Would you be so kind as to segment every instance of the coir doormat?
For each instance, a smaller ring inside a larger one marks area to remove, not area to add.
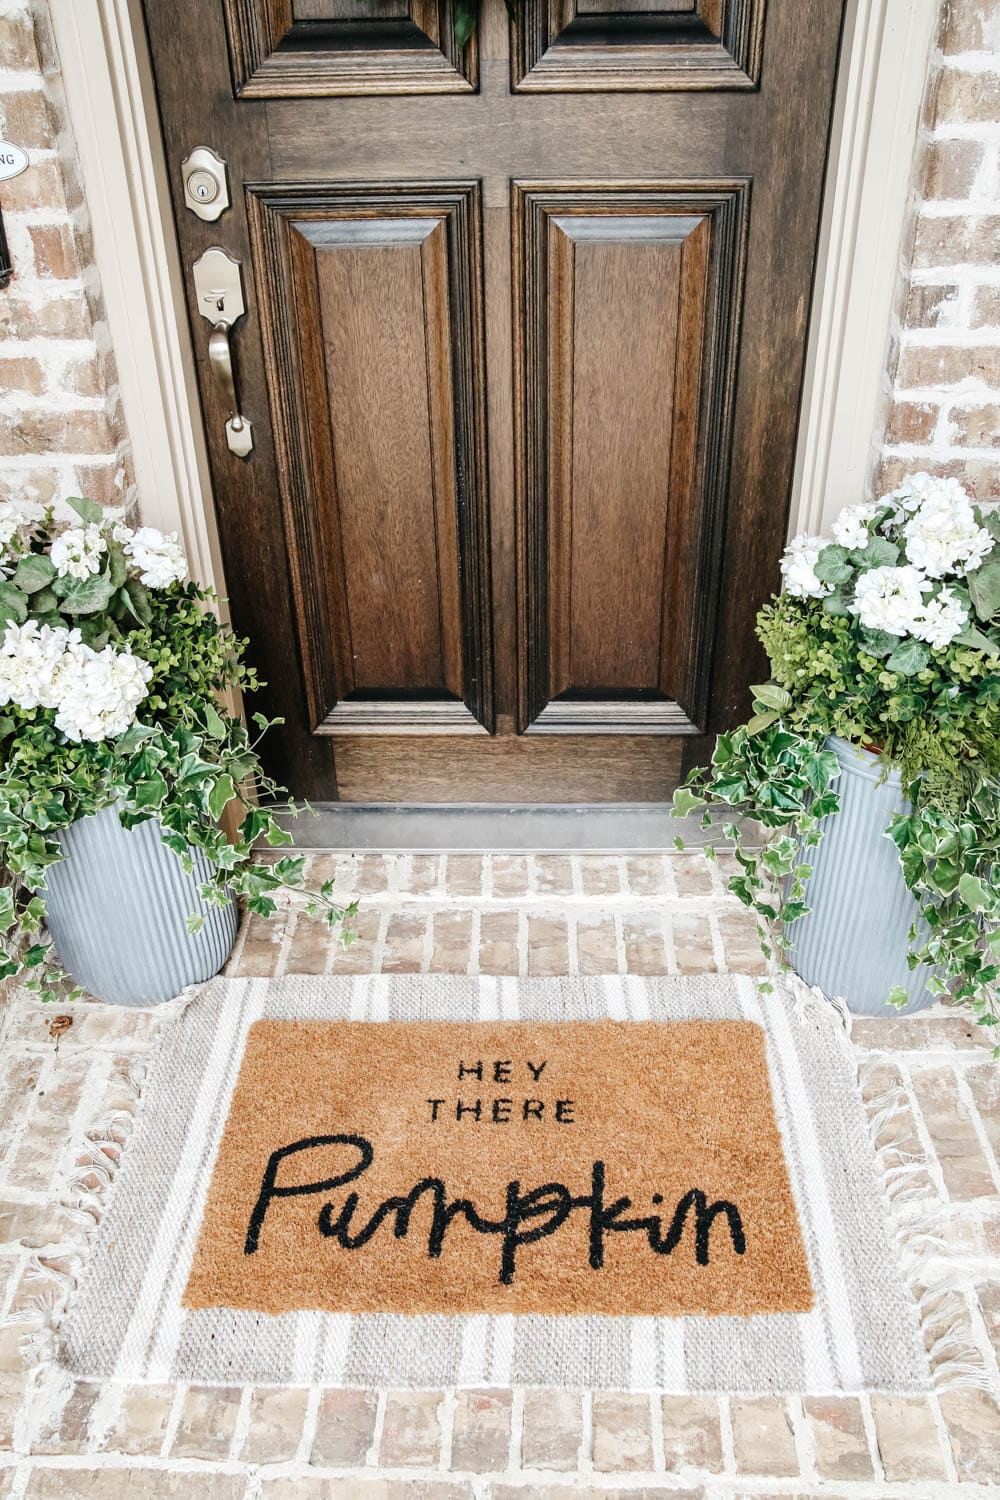
[[[885,1226],[871,1148],[836,1013],[820,1001],[802,1011],[782,989],[764,999],[749,978],[509,980],[401,977],[215,981],[168,1025],[89,1265],[61,1329],[62,1361],[79,1374],[130,1379],[367,1385],[537,1384],[687,1391],[913,1389],[928,1384],[914,1307],[900,1279]]]

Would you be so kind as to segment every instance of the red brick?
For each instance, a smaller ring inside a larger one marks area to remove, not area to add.
[[[1000,287],[981,287],[976,290],[971,313],[971,323],[973,327],[1000,327]]]
[[[127,475],[122,463],[116,459],[109,463],[91,465],[77,464],[75,468],[76,482],[76,492],[94,500],[103,506],[117,506],[123,503]]]
[[[875,1394],[871,1399],[877,1442],[885,1478],[889,1482],[904,1481],[924,1482],[945,1477],[935,1423],[926,1398],[917,1396],[891,1396]]]
[[[955,314],[958,295],[958,289],[954,284],[910,285],[903,317],[904,325],[909,328],[948,326]]]
[[[13,213],[26,210],[48,209],[64,211],[68,208],[67,189],[60,161],[53,157],[32,162],[27,169],[18,176],[5,182],[3,186],[3,211]]]
[[[439,1461],[441,1441],[439,1411],[443,1398],[440,1392],[405,1391],[389,1393],[386,1399],[385,1414],[379,1456],[380,1463],[387,1467],[436,1467]]]
[[[910,345],[902,350],[896,385],[901,388],[938,387],[955,385],[970,378],[990,386],[1000,387],[1000,347],[983,346],[971,347]]]
[[[41,394],[44,384],[44,376],[41,365],[37,359],[26,355],[0,359],[0,390],[7,392],[17,391],[37,395]]]
[[[423,915],[394,914],[389,921],[386,934],[382,971],[386,973],[419,973],[422,967],[427,930],[427,918]]]
[[[507,1469],[511,1437],[511,1392],[506,1390],[491,1391],[457,1391],[453,1425],[451,1467],[456,1470],[483,1474]]]
[[[995,73],[964,72],[956,69],[947,68],[941,71],[934,108],[935,118],[939,124],[960,122],[993,124],[1000,116],[1000,77]]]
[[[989,1166],[984,1156],[967,1109],[959,1093],[954,1070],[948,1066],[914,1068],[912,1075],[914,1091],[937,1156],[950,1197],[962,1202],[995,1194],[995,1189]]]
[[[626,954],[626,966],[629,973],[652,975],[669,973],[669,969],[664,934],[664,918],[658,913],[641,914],[623,916],[623,931]]]
[[[930,443],[933,437],[940,408],[932,403],[901,402],[897,401],[891,409],[887,432],[887,441],[892,444],[917,444],[924,445]]]
[[[29,226],[29,234],[33,247],[36,275],[45,278],[69,278],[79,275],[80,267],[73,235],[69,224],[46,226]]]
[[[0,95],[0,111],[4,124],[3,134],[5,139],[16,142],[26,149],[54,149],[57,138],[57,127],[47,98],[41,90],[20,90]]]
[[[519,971],[518,938],[519,917],[517,912],[482,912],[480,932],[479,969],[481,974],[496,975],[517,975]]]
[[[567,921],[562,917],[549,917],[532,914],[528,918],[528,973],[534,975],[558,976],[567,974],[569,965]]]
[[[494,896],[512,898],[526,895],[528,886],[528,859],[526,855],[497,854],[493,856],[491,863],[491,891]]]
[[[707,917],[700,913],[674,912],[670,917],[672,940],[676,965],[680,974],[692,974],[715,972],[717,968],[711,932]]]
[[[582,1402],[579,1392],[563,1390],[527,1389],[524,1396],[521,1444],[521,1466],[528,1469],[537,1468],[560,1471],[572,1471],[577,1468],[582,1438]]]
[[[619,968],[616,937],[614,923],[611,919],[578,920],[576,934],[578,972],[583,975],[599,975],[618,974]]]
[[[378,1402],[375,1392],[359,1390],[324,1390],[320,1403],[311,1458],[312,1464],[351,1467],[363,1467],[374,1439]]]
[[[11,287],[0,299],[0,338],[25,339],[42,335],[70,339],[89,339],[92,335],[92,323],[89,309],[83,293],[54,297],[36,307],[24,301],[19,294],[16,266],[15,277]]]
[[[595,1471],[607,1473],[651,1470],[653,1466],[650,1402],[647,1396],[634,1394],[607,1394],[595,1393],[592,1406],[593,1440],[592,1460]]]
[[[948,441],[956,445],[981,448],[1000,447],[1000,403],[970,407],[952,407],[948,421]]]
[[[978,142],[963,140],[928,141],[924,151],[920,167],[920,183],[922,195],[925,199],[961,199],[969,196],[983,157],[983,148]]]
[[[994,499],[1000,489],[1000,467],[999,463],[958,457],[948,462],[938,462],[921,457],[919,468],[937,477],[952,477],[958,479],[974,499],[984,500]],[[893,457],[882,461],[876,478],[875,489],[878,494],[883,494],[898,487],[904,478],[914,471],[914,460]]]
[[[914,267],[921,268],[966,264],[994,265],[1000,255],[1000,216],[952,214],[942,217],[922,215],[918,218],[912,261]]]
[[[6,69],[40,71],[40,66],[33,28],[29,17],[25,14],[4,17],[0,17],[0,55],[3,59],[3,65]]]
[[[92,454],[106,453],[113,449],[114,442],[106,414],[102,411],[84,411],[49,413],[34,411],[23,414],[16,429],[0,433],[0,452],[15,454],[57,452]]]
[[[946,55],[979,51],[995,52],[1000,51],[1000,20],[993,0],[957,0],[946,7],[941,42],[941,51]]]
[[[433,946],[430,964],[430,972],[465,974],[469,972],[471,954],[472,912],[439,911],[434,913],[433,924]]]

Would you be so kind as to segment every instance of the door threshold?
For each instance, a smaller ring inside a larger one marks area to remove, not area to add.
[[[672,818],[668,805],[636,803],[592,804],[482,804],[348,803],[313,803],[313,814],[279,815],[278,821],[292,833],[296,847],[382,851],[541,852],[570,850],[614,852],[673,851],[679,836],[687,847],[730,846],[721,833],[720,822],[732,820],[732,813],[713,815],[711,828],[702,829],[700,815]]]

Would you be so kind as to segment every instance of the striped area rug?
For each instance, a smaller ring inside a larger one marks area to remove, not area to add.
[[[667,1392],[806,1393],[926,1389],[931,1385],[914,1303],[903,1281],[884,1215],[882,1191],[846,1038],[836,1009],[817,999],[803,1000],[781,985],[764,997],[747,977],[500,979],[408,975],[214,981],[168,1022],[142,1092],[139,1115],[83,1275],[59,1329],[61,1362],[78,1375],[126,1380],[354,1386],[535,1385]],[[588,1313],[322,1311],[303,1300],[273,1314],[246,1307],[185,1305],[221,1143],[255,1021],[382,1022],[750,1022],[762,1028],[772,1101],[813,1295],[808,1311],[664,1315]]]

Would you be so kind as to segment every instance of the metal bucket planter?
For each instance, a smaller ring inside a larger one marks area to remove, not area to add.
[[[45,895],[48,927],[61,963],[77,983],[101,1000],[124,1006],[140,1006],[172,999],[186,986],[206,980],[219,972],[231,951],[238,925],[235,903],[219,908],[205,906],[198,889],[212,874],[212,865],[195,850],[193,872],[186,874],[177,855],[162,842],[159,824],[153,819],[128,830],[121,826],[116,807],[109,806],[91,817],[78,820],[59,835],[64,860],[50,867]],[[187,932],[186,919],[193,912],[204,916],[204,927],[193,936]]]
[[[900,1014],[885,1002],[891,988],[901,986],[909,996],[906,1013],[923,1009],[936,999],[926,987],[930,972],[925,966],[912,971],[907,965],[908,933],[920,909],[904,882],[895,846],[885,835],[892,814],[909,811],[898,772],[893,769],[885,780],[878,756],[833,736],[825,747],[837,755],[842,770],[837,786],[841,811],[824,821],[824,834],[819,847],[803,851],[802,860],[814,867],[804,898],[812,910],[787,929],[794,948],[789,956],[794,970],[809,984],[845,999],[851,1011],[865,1016]]]

